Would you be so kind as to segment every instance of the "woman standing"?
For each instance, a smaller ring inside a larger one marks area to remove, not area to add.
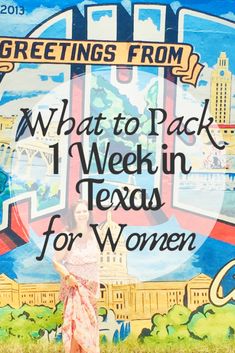
[[[62,334],[65,351],[67,353],[99,353],[99,337],[98,320],[96,306],[96,302],[99,297],[99,256],[98,245],[88,225],[92,223],[86,201],[79,200],[71,209],[68,219],[68,226],[65,231],[73,234],[73,239],[78,234],[70,250],[65,249],[61,251],[56,251],[53,261],[55,267],[62,277],[60,293],[60,298],[64,303],[64,319],[62,327]]]

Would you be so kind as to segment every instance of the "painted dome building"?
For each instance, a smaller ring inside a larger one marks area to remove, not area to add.
[[[137,278],[128,274],[127,257],[128,252],[125,245],[125,238],[121,235],[116,248],[113,253],[109,239],[107,239],[103,252],[101,252],[100,261],[100,279],[101,283],[108,284],[129,284],[138,282]],[[100,225],[100,232],[99,232],[102,243],[103,243],[108,233],[110,233],[114,242],[118,237],[120,230],[119,225],[112,220],[111,211],[108,211],[107,216],[107,220]]]

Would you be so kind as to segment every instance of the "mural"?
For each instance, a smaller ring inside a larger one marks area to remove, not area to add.
[[[101,352],[169,352],[173,350],[185,352],[203,351],[234,352],[235,314],[234,273],[235,177],[235,58],[234,52],[235,18],[233,1],[215,0],[214,4],[191,1],[96,1],[32,2],[7,0],[0,8],[0,182],[0,341],[4,351],[31,351],[36,347],[44,352],[64,352],[62,328],[64,304],[60,299],[61,278],[52,263],[55,250],[68,249],[75,234],[67,233],[68,211],[77,199],[85,199],[93,218],[90,225],[92,233],[99,247],[100,294],[97,306]]]

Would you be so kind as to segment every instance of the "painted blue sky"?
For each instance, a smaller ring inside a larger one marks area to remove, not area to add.
[[[146,10],[144,9],[139,11],[139,20],[143,20],[142,21],[149,19],[147,18],[151,18],[152,21],[158,30],[160,29],[160,11],[156,10],[151,10],[153,9]]]
[[[182,0],[179,2],[182,6],[187,7],[201,11],[204,11],[218,15],[234,10],[235,2],[234,0],[225,0],[227,1],[219,0],[208,0],[210,1],[199,0],[195,1],[191,0]],[[27,11],[31,11],[37,7],[42,6],[42,0],[36,0],[33,1],[29,0],[21,0],[19,5],[24,5],[27,9]],[[50,8],[58,6],[59,0],[43,0],[43,6]],[[83,1],[66,0],[61,3],[71,6],[85,2]],[[140,3],[145,4],[149,3],[153,4],[155,2],[152,0],[143,0],[141,1],[127,1],[130,3]],[[87,0],[85,4],[95,4],[93,3],[101,4],[105,2],[103,0],[91,1]],[[170,4],[174,1],[170,0],[159,0],[155,3],[164,4]],[[120,0],[106,0],[105,3],[109,3],[111,4],[124,2]]]
[[[112,12],[111,10],[107,10],[105,11],[97,11],[92,13],[92,18],[94,21],[98,21],[103,17],[105,16],[112,17]]]
[[[235,74],[235,55],[234,46],[230,44],[235,42],[235,28],[221,24],[196,17],[187,15],[185,17],[185,27],[184,42],[189,43],[193,45],[196,52],[200,53],[201,62],[207,62],[209,67],[213,67],[216,63],[219,56],[222,51],[226,52],[229,62],[230,70]],[[215,45],[215,43],[219,43],[219,45]]]
[[[11,0],[7,0],[3,3],[16,6],[17,5],[25,7],[25,15],[21,16],[13,15],[7,15],[1,16],[0,21],[4,21],[4,26],[1,26],[0,35],[13,35],[24,36],[42,21],[63,9],[73,6],[77,6],[83,13],[84,9],[84,5],[104,4],[104,0],[86,0],[82,1],[72,0],[61,1],[55,0],[44,0],[42,5],[42,0],[33,0],[35,1],[25,0],[17,1]],[[157,0],[155,4],[170,4],[173,10],[177,11],[179,7],[185,7],[200,11],[203,11],[215,15],[221,16],[235,21],[235,0],[229,0],[225,1],[221,0],[209,1],[194,1],[184,0],[180,1],[164,0]],[[136,0],[106,0],[105,4],[121,4],[130,12],[132,4],[136,3],[147,4],[154,4],[153,0],[138,1]]]

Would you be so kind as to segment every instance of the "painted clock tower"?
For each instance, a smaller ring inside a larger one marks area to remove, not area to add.
[[[211,114],[214,119],[216,124],[230,124],[231,102],[231,95],[232,75],[229,69],[229,60],[227,57],[225,52],[221,52],[217,62],[216,68],[212,71],[211,78],[211,96],[210,100],[211,104]]]

